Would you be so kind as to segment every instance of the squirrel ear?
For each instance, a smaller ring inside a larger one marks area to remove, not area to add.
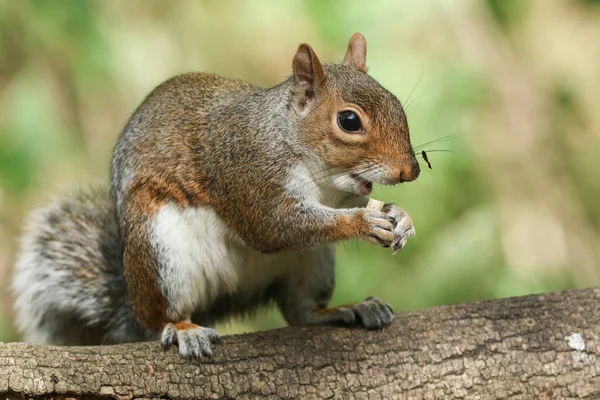
[[[344,63],[351,64],[363,71],[367,72],[366,64],[366,60],[367,46],[365,38],[362,34],[357,32],[350,38],[346,54],[344,58]]]
[[[307,44],[301,44],[298,49],[294,57],[292,65],[293,75],[294,94],[296,101],[302,109],[313,99],[326,80],[326,76],[322,66],[318,58],[312,48]]]

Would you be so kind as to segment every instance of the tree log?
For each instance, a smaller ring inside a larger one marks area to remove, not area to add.
[[[286,328],[271,331],[225,337],[215,346],[213,359],[203,362],[181,359],[174,348],[164,351],[158,343],[139,343],[108,346],[76,347],[39,346],[20,343],[0,344],[0,394],[11,399],[117,398],[252,399],[258,398],[283,399],[533,399],[600,398],[600,367],[597,357],[600,347],[600,289],[585,289],[439,307],[397,315],[391,327],[382,331],[321,327]]]

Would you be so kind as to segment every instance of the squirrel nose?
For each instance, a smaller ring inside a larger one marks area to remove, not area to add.
[[[414,156],[413,156],[411,160],[403,165],[396,169],[397,173],[395,181],[400,182],[405,182],[414,181],[419,176],[420,172],[420,168],[418,162]]]
[[[401,169],[400,179],[404,182],[408,182],[417,179],[420,173],[420,168],[417,162]]]

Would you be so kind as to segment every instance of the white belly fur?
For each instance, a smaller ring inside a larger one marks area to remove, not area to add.
[[[159,284],[169,303],[168,314],[175,319],[188,319],[194,310],[208,306],[219,295],[236,292],[242,299],[245,293],[249,295],[266,286],[285,271],[286,265],[280,262],[281,256],[263,254],[246,246],[241,239],[230,230],[213,210],[207,207],[181,209],[173,204],[167,204],[157,213],[151,224],[151,242],[162,266],[159,270]]]

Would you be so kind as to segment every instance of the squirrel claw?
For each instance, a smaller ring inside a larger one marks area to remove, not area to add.
[[[416,232],[412,220],[405,210],[394,204],[385,204],[383,210],[386,214],[395,218],[395,222],[393,231],[394,237],[392,245],[393,255],[395,255],[403,249],[407,241],[410,237],[415,236]]]

